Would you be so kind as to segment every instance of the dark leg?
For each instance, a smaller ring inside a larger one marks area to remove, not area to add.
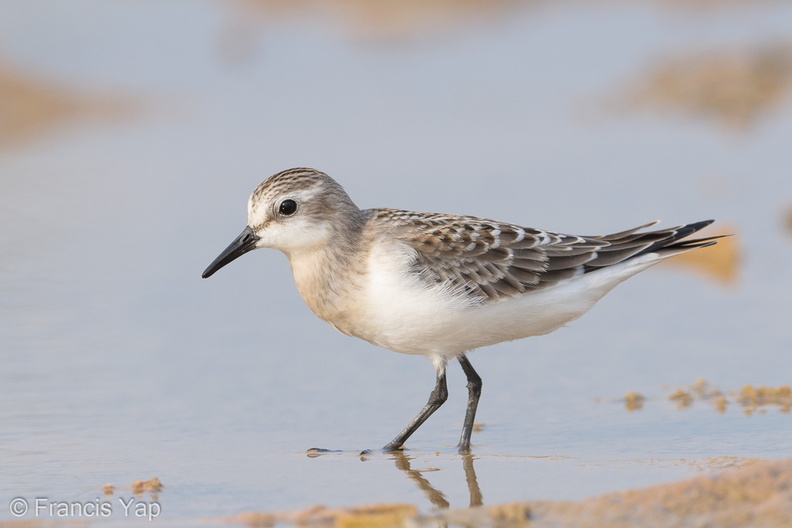
[[[448,394],[447,390],[445,366],[443,366],[442,370],[437,373],[436,385],[429,398],[428,402],[413,420],[391,442],[384,446],[383,451],[387,452],[402,449],[403,445],[412,434],[447,400]]]
[[[460,453],[470,453],[470,440],[477,407],[481,392],[482,384],[482,380],[473,368],[471,364],[464,355],[459,355],[458,360],[468,380],[467,386],[469,393],[467,408],[459,444],[458,449]]]

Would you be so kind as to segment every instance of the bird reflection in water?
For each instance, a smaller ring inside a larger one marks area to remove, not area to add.
[[[410,457],[401,450],[387,454],[395,463],[396,468],[403,472],[424,494],[429,501],[438,509],[448,509],[450,504],[442,492],[432,486],[428,479],[423,476],[428,471],[433,471],[437,469],[413,469],[410,462],[417,457]],[[474,465],[474,455],[464,453],[461,457],[470,500],[469,507],[477,507],[483,505],[483,497],[478,483]],[[361,460],[366,460],[365,455]]]
[[[435,468],[421,469],[413,469],[410,462],[418,457],[409,457],[402,449],[387,454],[394,462],[397,469],[403,472],[422,491],[433,506],[440,510],[448,509],[450,504],[443,493],[432,486],[430,482],[422,474],[426,472],[440,470]],[[483,497],[478,483],[474,465],[475,456],[471,454],[462,454],[461,457],[466,481],[469,493],[469,507],[483,506]],[[341,451],[316,448],[311,448],[305,452],[310,459],[329,454],[341,453]],[[372,452],[362,452],[361,461],[367,461]]]

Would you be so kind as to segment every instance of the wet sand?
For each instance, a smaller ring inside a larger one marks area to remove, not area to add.
[[[479,526],[576,527],[580,528],[608,526],[613,528],[643,526],[684,528],[688,527],[715,526],[724,528],[741,527],[786,527],[792,525],[792,459],[776,461],[764,460],[751,461],[711,475],[704,475],[674,483],[612,493],[575,502],[561,501],[532,501],[505,503],[493,506],[453,509],[431,514],[421,514],[416,506],[408,504],[386,504],[337,509],[316,506],[303,511],[271,513],[250,512],[224,519],[228,524],[255,527],[271,526],[284,523],[301,526],[374,527],[405,526],[442,526],[446,525]]]

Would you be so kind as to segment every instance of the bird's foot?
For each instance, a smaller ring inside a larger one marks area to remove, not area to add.
[[[342,450],[333,450],[321,448],[311,448],[305,451],[308,457],[313,458],[326,454],[333,453],[338,453]]]
[[[401,453],[406,449],[402,446],[396,447],[389,446],[391,445],[387,445],[380,449],[367,449],[363,450],[360,454],[362,456],[376,454],[376,453],[387,454],[397,452]]]
[[[469,455],[473,454],[471,449],[470,444],[460,444],[457,446],[457,450],[460,455]]]

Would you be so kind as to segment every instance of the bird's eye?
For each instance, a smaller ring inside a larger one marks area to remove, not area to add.
[[[294,200],[288,199],[280,203],[279,209],[279,214],[286,216],[291,216],[296,212],[297,208],[297,204]]]

